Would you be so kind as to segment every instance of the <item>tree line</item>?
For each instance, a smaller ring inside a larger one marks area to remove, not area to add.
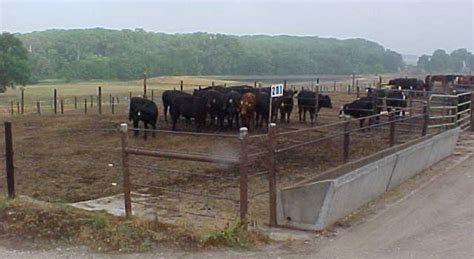
[[[417,63],[417,67],[419,71],[427,73],[468,73],[474,70],[474,55],[465,48],[461,48],[453,51],[449,54],[444,50],[439,49],[434,51],[432,55],[424,55],[420,56]]]
[[[203,33],[181,34],[170,34],[147,32],[141,29],[129,30],[113,30],[98,28],[94,29],[50,30],[17,35],[29,52],[29,62],[33,80],[57,78],[76,80],[105,79],[113,79],[126,80],[139,78],[145,70],[149,76],[170,75],[262,75],[337,74],[397,72],[404,67],[401,55],[376,43],[362,39],[341,40],[329,38],[286,36],[267,36],[263,35],[247,36],[239,36]]]

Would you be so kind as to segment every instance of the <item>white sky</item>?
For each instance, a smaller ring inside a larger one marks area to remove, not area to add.
[[[0,0],[0,31],[19,32],[28,32],[56,28],[87,28],[100,27],[116,29],[130,28],[142,28],[149,31],[172,33],[181,33],[201,31],[239,35],[252,34],[263,34],[314,35],[322,37],[351,38],[360,37],[378,42],[388,48],[404,54],[431,54],[435,49],[442,48],[449,52],[454,49],[464,47],[472,51],[474,47],[474,16],[473,1],[443,1],[439,0],[423,1],[357,1],[353,0],[315,1],[251,1],[247,0],[209,1],[142,1],[115,0],[97,1],[47,0],[43,1],[13,0]]]

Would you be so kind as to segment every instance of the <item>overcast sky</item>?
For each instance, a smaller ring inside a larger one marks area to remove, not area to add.
[[[149,1],[117,0],[95,1],[47,0],[43,1],[25,0],[0,0],[0,31],[17,32],[28,32],[56,28],[87,28],[100,27],[118,29],[142,28],[148,31],[172,33],[183,33],[200,31],[240,35],[251,34],[263,34],[314,35],[322,37],[333,37],[342,39],[359,37],[375,41],[388,48],[404,54],[431,54],[435,49],[442,48],[449,52],[457,48],[467,48],[472,52],[474,44],[474,17],[473,0],[465,0],[456,2],[436,0],[426,1],[393,0],[389,1],[359,1],[349,0],[317,1],[264,1],[260,0],[196,1]]]

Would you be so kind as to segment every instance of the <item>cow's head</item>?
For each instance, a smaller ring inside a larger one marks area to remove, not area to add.
[[[319,94],[319,101],[318,105],[321,109],[321,107],[329,108],[333,108],[331,100],[329,96],[327,95],[325,95]]]

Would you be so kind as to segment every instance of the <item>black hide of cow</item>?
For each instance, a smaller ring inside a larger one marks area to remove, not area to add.
[[[237,91],[232,90],[228,92],[225,96],[225,101],[224,108],[226,115],[228,123],[228,128],[232,128],[233,121],[235,120],[236,126],[237,127],[239,127],[239,105],[241,94]]]
[[[143,121],[145,129],[144,138],[147,139],[147,133],[146,129],[148,129],[148,124],[150,124],[154,130],[156,126],[158,115],[158,110],[156,104],[150,100],[140,97],[133,97],[130,99],[129,112],[129,120],[133,122],[133,127],[135,128],[134,133],[135,136],[138,136],[139,132],[138,130],[139,125],[139,121]],[[155,132],[152,132],[152,136],[155,137]]]
[[[298,92],[294,90],[285,90],[280,102],[279,107],[281,118],[280,117],[281,122],[286,121],[289,125],[290,121],[290,118],[293,107],[294,101],[294,95]]]
[[[176,123],[180,116],[186,117],[187,122],[190,122],[190,118],[194,118],[195,125],[196,131],[200,131],[201,127],[205,125],[206,115],[206,99],[202,97],[196,96],[179,96],[174,98],[172,104],[170,112],[172,119],[172,129],[176,131]]]
[[[192,96],[188,93],[182,92],[183,91],[173,90],[165,90],[162,95],[162,99],[164,114],[165,121],[167,121],[167,118],[168,108],[170,108],[172,104],[172,102],[175,97],[182,96]]]
[[[340,119],[346,115],[356,118],[360,118],[377,114],[380,112],[377,109],[377,98],[370,96],[368,97],[362,97],[348,104],[344,104],[339,113]],[[360,126],[362,129],[365,119],[360,119]],[[373,121],[372,119],[369,119],[369,125],[371,125]]]
[[[319,93],[317,102],[316,93],[311,91],[306,90],[302,90],[297,97],[298,103],[299,121],[306,122],[306,112],[309,112],[311,121],[311,125],[314,125],[314,121],[315,115],[321,108],[332,108],[331,100],[329,96],[320,94]],[[316,103],[318,108],[316,109]]]

